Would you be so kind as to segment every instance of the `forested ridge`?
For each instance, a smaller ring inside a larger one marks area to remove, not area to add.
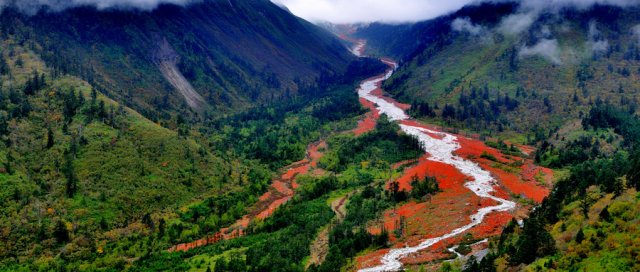
[[[265,104],[234,114],[204,121],[180,114],[169,117],[168,121],[153,121],[127,106],[127,102],[111,100],[112,94],[91,79],[83,80],[40,56],[40,44],[15,32],[4,32],[0,54],[0,122],[2,167],[0,173],[2,214],[0,241],[0,271],[98,270],[117,271],[136,268],[138,259],[151,254],[160,254],[175,243],[188,242],[227,226],[243,215],[266,189],[278,168],[304,158],[306,145],[337,130],[344,130],[355,125],[355,117],[362,113],[352,85],[373,73],[380,73],[385,66],[374,60],[362,59],[344,68],[346,73],[291,97],[278,104]]]
[[[112,9],[100,10],[90,6],[80,6],[57,12],[48,11],[44,8],[35,14],[27,14],[10,5],[2,9],[0,20],[0,38],[12,40],[35,52],[50,68],[53,75],[68,74],[81,78],[112,99],[134,109],[153,121],[168,126],[175,125],[175,118],[179,115],[202,119],[215,119],[224,114],[231,114],[262,104],[289,99],[306,92],[323,90],[328,83],[339,80],[353,58],[343,44],[330,34],[265,0],[205,0],[183,6],[167,4],[150,11]],[[159,63],[168,60],[175,63],[178,71],[205,101],[203,107],[194,109],[186,104],[184,99],[159,70]]]

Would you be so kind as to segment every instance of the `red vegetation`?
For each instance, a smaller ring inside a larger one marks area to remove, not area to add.
[[[306,158],[290,165],[286,167],[280,178],[273,181],[268,191],[259,197],[258,202],[254,204],[249,213],[237,221],[230,227],[221,229],[219,232],[201,239],[191,242],[175,245],[168,249],[169,252],[180,251],[184,251],[214,243],[224,240],[232,239],[244,235],[244,230],[248,227],[250,222],[255,219],[262,220],[270,216],[279,207],[291,199],[295,193],[294,190],[298,186],[294,179],[298,175],[308,173],[311,168],[316,166],[319,159],[322,155],[321,148],[326,148],[326,143],[322,141],[308,146],[307,151]]]
[[[487,146],[481,141],[475,139],[471,139],[463,136],[458,136],[458,141],[460,145],[460,149],[456,150],[455,154],[464,158],[478,162],[477,159],[481,157],[483,154],[495,157],[499,162],[504,163],[510,163],[513,161],[498,150]]]
[[[397,180],[400,190],[410,191],[412,189],[411,184],[412,180],[416,177],[419,179],[423,179],[427,176],[433,176],[437,179],[439,186],[442,190],[447,189],[451,189],[468,190],[462,186],[469,177],[459,172],[459,170],[452,166],[444,163],[432,161],[428,159],[428,154],[418,159],[418,163],[416,165],[406,169],[401,177]]]
[[[485,169],[491,172],[500,182],[507,189],[512,193],[518,195],[522,195],[539,203],[548,195],[550,191],[548,188],[539,186],[535,181],[529,181],[525,180],[520,176],[518,176],[518,173],[513,173],[497,168],[495,168],[485,163],[481,163],[481,166]]]
[[[494,212],[487,215],[484,219],[483,223],[469,230],[473,237],[479,238],[483,238],[498,235],[502,232],[503,227],[514,217],[510,212]]]
[[[410,191],[412,178],[417,177],[421,179],[427,176],[435,176],[442,191],[420,203],[410,202],[394,209],[385,211],[381,219],[370,224],[368,229],[371,234],[379,234],[383,228],[387,230],[393,248],[416,245],[428,238],[441,236],[470,222],[470,215],[475,213],[479,208],[497,205],[496,201],[486,198],[480,198],[463,185],[469,178],[451,165],[428,160],[428,154],[419,159],[416,164],[405,169],[403,174],[398,180],[400,190]],[[521,195],[540,203],[549,193],[549,189],[538,182],[535,176],[542,175],[549,186],[554,173],[551,170],[533,165],[531,160],[506,155],[496,149],[487,146],[479,140],[456,135],[461,147],[455,153],[459,156],[477,163],[484,169],[491,172],[497,182],[493,195],[509,200],[511,194]],[[502,229],[516,214],[520,215],[527,210],[522,206],[511,212],[498,212],[487,214],[482,223],[468,230],[476,240],[499,235]],[[450,257],[452,253],[446,251],[447,247],[461,243],[463,234],[440,242],[425,250],[403,258],[402,262],[408,265],[428,262]],[[380,264],[380,259],[389,249],[383,249],[358,257],[356,261],[358,268],[372,267]],[[414,120],[402,120],[402,124],[420,127],[435,131],[442,131],[442,128],[421,124]],[[390,102],[397,103],[392,99],[384,97],[382,89],[377,89],[371,93]],[[373,110],[374,116],[378,114],[371,102],[361,99],[362,105]],[[417,161],[405,161],[393,165],[394,169]],[[525,146],[518,147],[530,155],[535,149]],[[445,135],[437,132],[427,134],[441,140]],[[400,238],[396,238],[394,230],[399,229],[401,224],[403,230]],[[486,249],[486,243],[475,247]],[[403,105],[402,109],[407,109],[409,105]]]

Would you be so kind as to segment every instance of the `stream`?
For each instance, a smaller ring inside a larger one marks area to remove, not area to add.
[[[358,90],[358,96],[375,104],[380,113],[387,115],[390,120],[399,122],[402,131],[417,138],[425,151],[429,156],[429,160],[448,164],[453,166],[462,173],[473,179],[465,183],[465,187],[481,198],[487,198],[497,201],[498,205],[480,208],[475,214],[471,215],[471,223],[452,230],[444,235],[427,239],[415,246],[391,249],[381,258],[381,265],[358,270],[362,272],[395,271],[402,270],[403,265],[400,259],[409,255],[428,248],[441,241],[458,235],[483,222],[486,215],[491,213],[512,210],[517,205],[511,201],[494,196],[491,193],[496,182],[489,172],[481,168],[478,164],[460,157],[453,153],[460,148],[457,136],[451,134],[412,125],[407,121],[411,118],[398,106],[393,99],[377,95],[373,93],[383,81],[391,77],[397,67],[397,63],[387,60],[381,60],[391,67],[386,74],[362,82]],[[359,48],[355,52],[360,53],[363,49]],[[442,137],[435,138],[429,135],[437,135]]]

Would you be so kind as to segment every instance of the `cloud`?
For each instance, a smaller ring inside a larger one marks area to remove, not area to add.
[[[379,22],[394,23],[412,22],[430,19],[455,11],[472,2],[477,2],[477,0],[450,0],[446,1],[438,0],[272,0],[273,2],[280,3],[288,7],[291,12],[307,20],[314,22],[328,22],[340,24],[349,23],[365,23],[377,21]]]
[[[538,17],[538,12],[534,11],[530,11],[525,13],[517,13],[504,17],[499,25],[498,29],[501,33],[511,35],[516,35],[528,30]]]
[[[452,30],[460,32],[466,32],[473,35],[478,35],[482,33],[486,29],[480,25],[474,25],[468,17],[464,17],[466,18],[456,18],[451,24],[451,26]]]
[[[609,48],[609,42],[603,37],[602,33],[598,30],[597,25],[595,21],[591,21],[589,25],[588,38],[587,44],[593,55],[599,55],[607,52]]]
[[[535,10],[539,11],[544,10],[552,10],[556,11],[563,8],[570,7],[578,9],[586,9],[596,4],[605,5],[609,5],[623,7],[627,7],[631,6],[640,5],[640,0],[522,0],[521,3],[522,8],[531,10]]]
[[[638,39],[638,43],[640,43],[640,24],[633,26],[631,30],[634,36]]]
[[[457,18],[451,22],[451,29],[458,32],[467,33],[475,37],[479,37],[480,41],[485,45],[489,44],[493,44],[493,36],[491,32],[485,27],[481,25],[472,23],[469,17],[463,18]]]
[[[521,47],[518,55],[520,58],[524,58],[534,56],[539,56],[544,58],[550,61],[555,64],[561,64],[562,62],[560,58],[560,49],[558,43],[556,39],[542,39],[536,44],[530,47],[524,46]]]
[[[594,54],[597,54],[607,52],[609,48],[609,44],[607,40],[602,40],[598,41],[591,41],[589,42],[590,48]]]
[[[118,8],[133,8],[145,10],[151,10],[162,4],[171,4],[184,5],[200,1],[202,0],[0,0],[0,8],[10,6],[14,6],[23,11],[29,13],[34,13],[43,7],[47,7],[52,10],[57,11],[79,6],[93,6],[99,9]]]
[[[285,5],[293,13],[312,22],[355,23],[382,22],[391,23],[412,22],[430,19],[455,11],[466,5],[487,2],[504,2],[508,0],[380,0],[270,0]],[[518,33],[526,30],[537,17],[541,11],[557,11],[563,8],[572,7],[579,9],[585,9],[595,4],[611,5],[624,7],[640,5],[640,0],[520,0],[521,7],[519,12],[508,22],[517,24],[513,25],[505,24],[505,31]],[[526,21],[517,20],[522,19]]]

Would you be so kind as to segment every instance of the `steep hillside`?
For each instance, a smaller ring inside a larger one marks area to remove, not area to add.
[[[370,45],[368,48],[372,53],[396,58],[401,62],[409,60],[418,54],[431,44],[437,42],[450,32],[450,24],[455,18],[462,17],[468,17],[475,22],[481,23],[487,25],[494,25],[499,21],[502,16],[512,13],[516,10],[518,4],[506,2],[492,4],[482,3],[482,4],[466,6],[459,10],[451,14],[425,21],[413,23],[391,25],[382,23],[372,23],[367,25],[353,26],[358,28],[353,35],[354,37],[366,39]]]
[[[640,121],[637,112],[640,70],[640,7],[632,5],[623,7],[596,5],[585,8],[562,7],[532,10],[515,3],[471,5],[450,15],[411,25],[394,26],[374,24],[359,30],[358,37],[371,39],[368,45],[380,47],[372,53],[396,56],[403,60],[398,72],[383,85],[386,91],[405,103],[411,103],[410,113],[421,120],[519,143],[535,144],[538,148],[533,155],[536,162],[556,169],[559,174],[551,194],[522,222],[514,220],[503,230],[499,239],[488,239],[491,245],[488,251],[478,251],[472,247],[453,262],[420,264],[443,271],[638,271],[639,231],[634,225],[638,222],[639,157]],[[494,7],[497,13],[486,12]]]
[[[186,6],[162,5],[153,11],[121,10],[110,9],[101,11],[91,7],[78,7],[59,12],[41,12],[33,16],[25,15],[12,8],[6,8],[0,17],[1,39],[14,41],[27,46],[42,57],[55,73],[69,73],[85,79],[114,99],[125,103],[153,119],[168,119],[163,115],[186,104],[196,111],[205,112],[210,108],[215,116],[232,108],[241,108],[291,96],[317,88],[319,82],[324,82],[346,71],[346,66],[352,58],[346,49],[331,35],[265,0],[208,0]]]
[[[97,67],[128,64],[138,58],[132,53],[129,58],[118,54],[97,53],[91,56],[66,36],[54,40],[63,43],[50,52],[34,36],[23,36],[29,28],[19,22],[49,16],[72,16],[61,13],[29,18],[16,13],[11,25],[2,24],[6,35],[0,43],[0,189],[0,271],[47,271],[58,270],[97,271],[120,271],[134,267],[136,262],[153,254],[161,254],[172,245],[195,240],[231,225],[248,211],[248,207],[260,202],[259,196],[267,191],[276,170],[305,157],[305,147],[323,135],[355,125],[355,117],[362,113],[356,94],[351,92],[354,81],[383,70],[385,66],[373,60],[361,59],[337,70],[345,70],[329,87],[327,82],[315,85],[302,95],[247,110],[237,109],[238,113],[202,122],[192,122],[183,114],[173,117],[170,124],[154,121],[118,100],[121,88],[102,85],[100,76],[113,81],[106,72],[82,74],[87,80],[66,73],[76,73],[71,68],[84,71],[77,61],[89,61]],[[148,69],[149,75],[164,81],[162,71],[179,83],[188,78],[175,55],[178,45],[168,49],[162,43],[154,58],[140,59]],[[182,91],[198,91],[197,83],[189,81]],[[114,77],[134,75],[111,67]],[[285,69],[311,73],[301,64]],[[133,103],[149,116],[147,105]],[[77,57],[70,55],[73,48],[78,49]],[[138,83],[144,84],[148,78],[141,76]],[[69,51],[56,51],[66,45]],[[106,29],[107,23],[95,24]]]
[[[52,77],[50,69],[30,50],[15,43],[3,42],[0,60],[9,69],[0,76],[0,153],[2,164],[0,171],[0,211],[0,270],[16,270],[11,265],[38,262],[32,269],[51,270],[55,257],[71,262],[101,257],[117,266],[123,260],[112,256],[124,256],[118,250],[140,243],[154,225],[171,226],[167,221],[178,219],[175,211],[196,199],[218,195],[226,192],[245,193],[245,199],[262,191],[270,179],[270,172],[265,168],[233,158],[222,159],[213,155],[193,139],[162,127],[99,93],[86,82],[71,76]],[[239,186],[243,176],[252,181],[253,186]],[[132,258],[136,255],[124,253]]]
[[[572,121],[578,121],[589,109],[591,105],[606,101],[635,110],[640,62],[638,50],[639,43],[637,31],[639,9],[635,7],[594,6],[589,9],[566,9],[531,12],[506,4],[496,6],[497,13],[484,12],[494,4],[468,7],[454,14],[411,26],[396,26],[398,35],[387,34],[390,46],[381,48],[380,52],[395,55],[401,54],[404,61],[396,75],[385,83],[385,89],[405,103],[414,103],[414,115],[421,117],[435,117],[434,121],[489,134],[505,131],[514,131],[529,138],[508,134],[507,138],[517,142],[536,142],[548,134],[554,134]],[[394,26],[371,26],[360,31],[361,36],[370,36],[378,40],[385,37],[374,33],[385,33]]]

